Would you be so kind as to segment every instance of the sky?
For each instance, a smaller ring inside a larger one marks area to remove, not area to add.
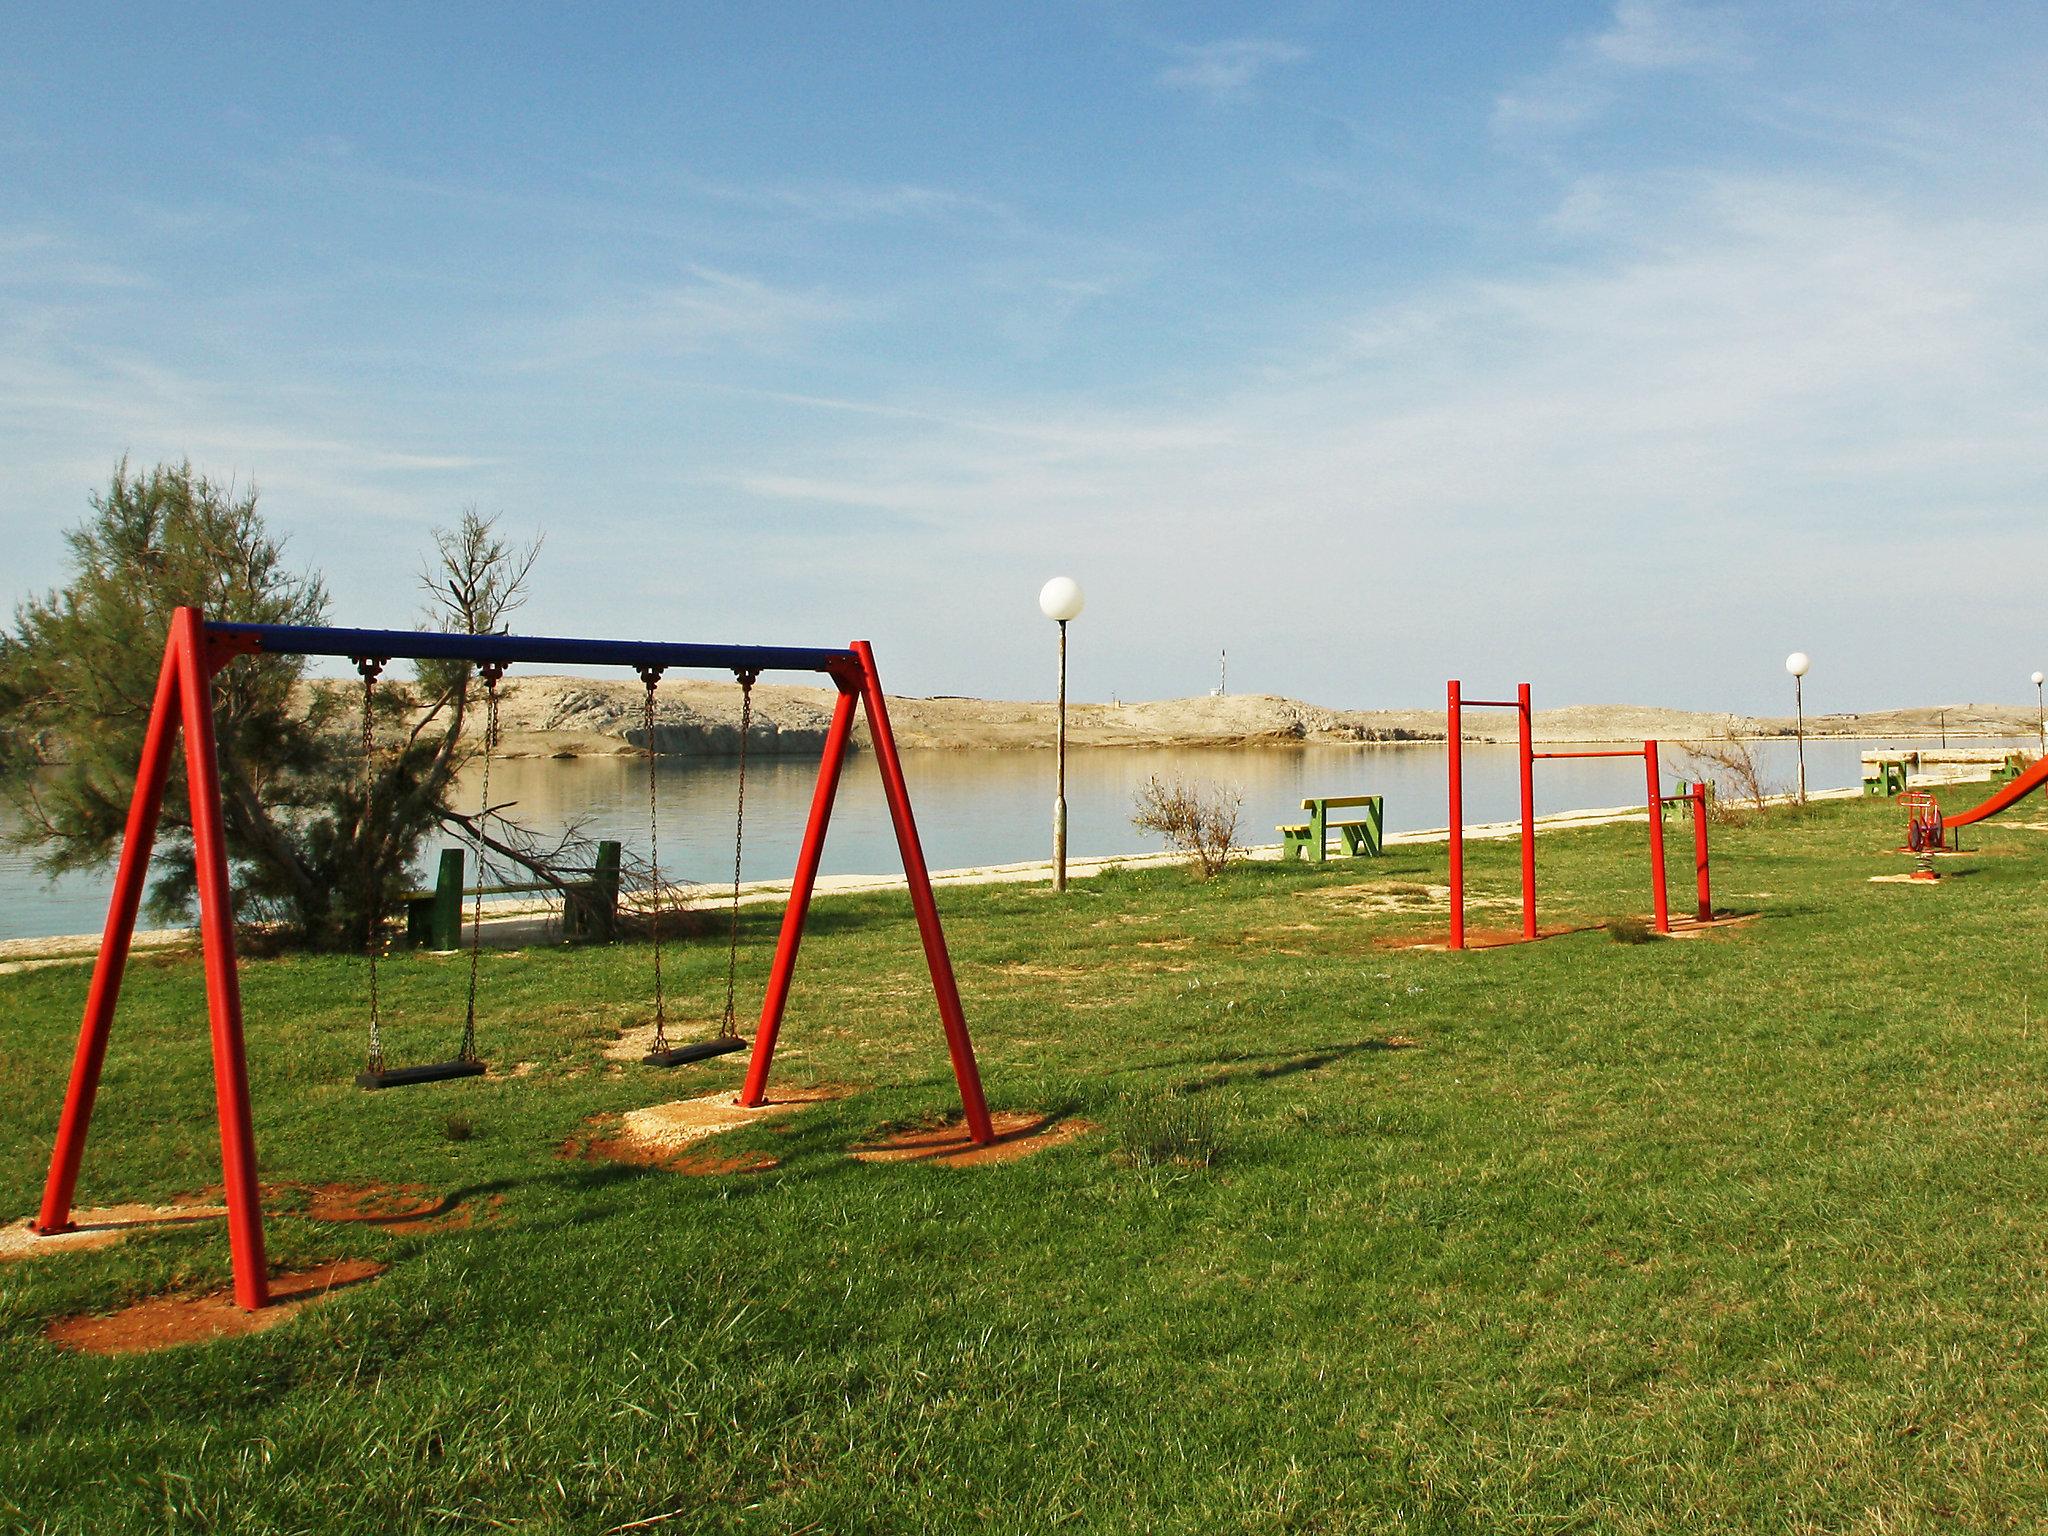
[[[1209,690],[1227,646],[1231,687],[1353,708],[1439,704],[1447,676],[1487,694],[1528,679],[1540,706],[1603,701],[1784,712],[1787,651],[1810,651],[1814,711],[1970,700],[2033,703],[2029,672],[2048,665],[2048,9],[2035,4],[1279,3],[488,5],[0,4],[0,594],[14,602],[64,579],[63,537],[119,461],[179,460],[259,493],[269,521],[331,586],[337,624],[410,627],[428,533],[473,506],[543,545],[525,632],[815,645],[870,638],[892,692],[1047,697],[1055,640],[1034,599],[1046,577],[1073,575],[1089,599],[1071,634],[1076,697],[1176,697]]]

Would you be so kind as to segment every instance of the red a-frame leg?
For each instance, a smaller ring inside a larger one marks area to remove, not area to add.
[[[859,666],[858,675],[836,678],[840,691],[825,745],[820,774],[777,949],[741,1103],[755,1106],[763,1101],[776,1035],[782,1018],[849,734],[856,695],[866,710],[874,750],[899,847],[970,1136],[982,1145],[995,1139],[960,999],[870,644],[856,640],[851,647]]]
[[[267,1304],[267,1271],[257,1179],[211,703],[212,658],[207,649],[203,617],[196,608],[179,608],[174,615],[127,824],[109,914],[92,980],[37,1229],[48,1234],[70,1227],[71,1205],[158,820],[176,733],[183,726],[191,810],[230,1240],[237,1304],[252,1311]]]

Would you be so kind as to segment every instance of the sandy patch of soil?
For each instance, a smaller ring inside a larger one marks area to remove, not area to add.
[[[370,1184],[359,1185],[329,1184],[290,1187],[308,1198],[304,1209],[276,1212],[315,1221],[371,1225],[384,1230],[403,1233],[467,1229],[477,1218],[479,1207],[473,1203],[458,1204],[453,1195],[435,1195],[421,1186]],[[501,1206],[503,1197],[495,1194],[482,1203],[487,1214]]]
[[[270,1278],[270,1305],[257,1312],[245,1312],[235,1304],[232,1287],[195,1297],[165,1296],[149,1298],[110,1314],[60,1318],[47,1325],[45,1336],[62,1349],[99,1355],[139,1353],[261,1332],[285,1322],[303,1308],[344,1287],[367,1281],[384,1272],[387,1266],[367,1260],[353,1259],[332,1262],[301,1271],[282,1273]]]
[[[1511,928],[1491,928],[1466,926],[1466,949],[1480,950],[1506,947],[1580,933],[1591,932],[1604,925],[1582,924],[1563,926],[1540,927],[1535,940],[1526,940],[1519,926]],[[1449,951],[1447,936],[1421,939],[1392,937],[1379,941],[1384,948],[1432,951]]]
[[[36,1232],[27,1218],[0,1229],[0,1262],[25,1259],[57,1252],[95,1249],[120,1242],[135,1230],[223,1218],[226,1213],[224,1205],[190,1202],[159,1206],[127,1203],[108,1207],[74,1210],[72,1230],[45,1235]]]
[[[1940,878],[1932,878],[1916,873],[1889,873],[1869,877],[1869,883],[1896,883],[1900,884],[1934,886],[1940,883]]]
[[[486,1218],[503,1203],[502,1195],[493,1195],[480,1204],[457,1204],[452,1196],[437,1196],[421,1186],[331,1183],[316,1185],[264,1185],[262,1193],[266,1216],[291,1216],[317,1221],[365,1224],[400,1233],[462,1229],[473,1225],[481,1209]],[[75,1210],[73,1229],[45,1236],[35,1232],[27,1219],[0,1228],[0,1263],[53,1253],[97,1249],[123,1241],[134,1232],[225,1218],[227,1212],[217,1189],[195,1199],[159,1206],[132,1204]]]
[[[1670,933],[1659,936],[1674,939],[1692,939],[1708,935],[1717,931],[1744,926],[1760,919],[1760,913],[1718,914],[1703,922],[1696,917],[1672,915]]]
[[[914,1127],[893,1132],[879,1141],[854,1146],[849,1155],[862,1162],[881,1163],[916,1161],[962,1166],[1013,1161],[1075,1139],[1094,1128],[1091,1123],[1076,1119],[1063,1119],[1028,1111],[999,1111],[990,1115],[996,1139],[983,1146],[972,1141],[963,1120],[950,1120],[938,1126]]]
[[[1039,978],[1061,980],[1083,980],[1089,978],[1090,972],[1080,966],[1046,965],[1020,961],[1016,962],[999,962],[993,968],[997,973],[1006,976]]]
[[[837,1084],[775,1091],[768,1101],[757,1107],[741,1106],[733,1089],[652,1106],[615,1117],[603,1117],[591,1133],[571,1138],[557,1150],[564,1158],[613,1162],[687,1172],[749,1171],[772,1165],[774,1160],[745,1167],[718,1168],[696,1144],[725,1132],[788,1115],[807,1106],[848,1096],[854,1090]],[[745,1164],[747,1157],[722,1160]]]
[[[702,1177],[725,1176],[762,1172],[779,1166],[780,1159],[766,1152],[754,1151],[730,1155],[719,1155],[707,1147],[675,1155],[664,1166],[670,1171],[689,1176]]]

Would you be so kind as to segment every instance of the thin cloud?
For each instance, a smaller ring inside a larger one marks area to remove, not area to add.
[[[1494,102],[1494,128],[1507,133],[1558,133],[1578,128],[1608,110],[1632,75],[1663,72],[1697,73],[1742,65],[1745,61],[1741,20],[1730,10],[1685,5],[1676,0],[1618,0],[1604,29],[1568,42],[1553,66],[1501,92]]]
[[[681,282],[639,286],[554,324],[539,355],[528,360],[526,367],[544,368],[587,363],[616,356],[687,356],[715,352],[785,352],[864,313],[864,307],[817,289],[786,288],[746,274],[692,265]]]
[[[1261,77],[1271,70],[1306,60],[1308,51],[1295,44],[1269,38],[1239,38],[1198,45],[1175,44],[1170,47],[1177,61],[1161,70],[1156,80],[1167,88],[1194,92],[1219,105],[1248,97]]]

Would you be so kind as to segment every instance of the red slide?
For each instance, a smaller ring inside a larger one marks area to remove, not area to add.
[[[1944,830],[1976,823],[2002,812],[2048,781],[2048,756],[2044,756],[1977,806],[1957,814],[1943,816]]]

